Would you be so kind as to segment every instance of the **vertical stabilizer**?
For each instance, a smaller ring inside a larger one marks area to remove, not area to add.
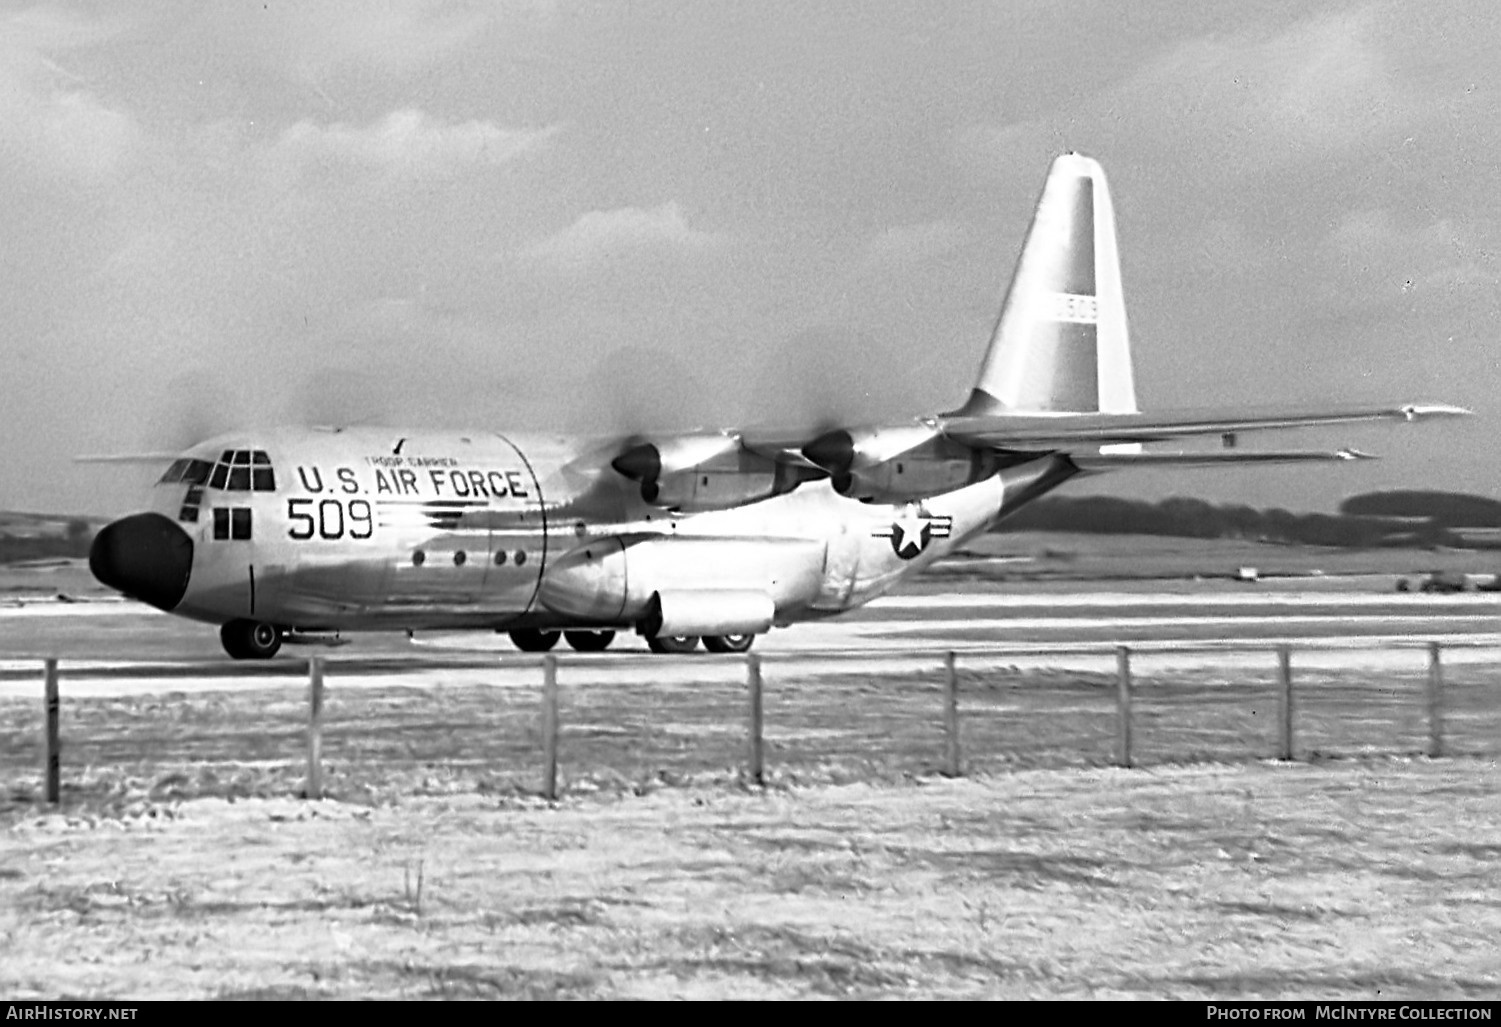
[[[1053,161],[976,384],[958,415],[1066,413],[1137,413],[1137,408],[1112,203],[1103,170],[1095,160],[1070,152]]]

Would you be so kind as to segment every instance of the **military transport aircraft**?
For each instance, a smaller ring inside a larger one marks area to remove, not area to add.
[[[1351,450],[1251,452],[1234,448],[1238,432],[1334,423],[1461,414],[1455,406],[1411,404],[1279,413],[1180,412],[1159,416],[1138,413],[1111,198],[1099,163],[1071,152],[1053,162],[974,388],[957,411],[895,423],[815,431],[721,430],[586,440],[474,430],[292,429],[217,437],[176,456],[156,483],[153,509],[107,524],[93,542],[89,566],[102,583],[166,611],[219,626],[223,647],[235,659],[269,659],[283,643],[330,641],[343,631],[487,628],[506,632],[522,651],[547,650],[562,636],[577,650],[603,650],[621,629],[635,629],[655,652],[745,651],[759,632],[860,607],[1028,502],[1079,474],[1135,467],[1356,459]],[[1191,436],[1221,436],[1223,447],[1202,452],[1152,452],[1142,445]]]

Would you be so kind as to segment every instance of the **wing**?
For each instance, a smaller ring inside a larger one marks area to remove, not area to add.
[[[1468,414],[1464,409],[1444,404],[1399,404],[1323,410],[1187,411],[1158,415],[1092,413],[1073,415],[944,415],[891,424],[826,430],[765,428],[658,435],[621,441],[607,466],[639,485],[645,502],[685,512],[733,508],[789,491],[804,482],[828,477],[838,493],[867,501],[897,503],[918,500],[957,489],[1014,466],[1056,456],[1066,457],[1076,472],[1094,473],[1131,468],[1180,468],[1251,464],[1342,462],[1371,458],[1355,449],[1301,450],[1235,448],[1238,435],[1246,432],[1380,421],[1406,421]],[[1196,452],[1145,452],[1141,444],[1220,435],[1224,449]]]

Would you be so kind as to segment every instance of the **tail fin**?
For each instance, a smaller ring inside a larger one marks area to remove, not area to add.
[[[1095,160],[1070,152],[1054,159],[977,381],[965,405],[954,413],[965,416],[1014,413],[1137,413],[1137,407],[1112,203],[1103,171]]]

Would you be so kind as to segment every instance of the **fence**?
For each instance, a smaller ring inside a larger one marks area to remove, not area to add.
[[[981,708],[984,678],[977,676],[968,689],[963,686],[961,656],[974,661],[985,653],[972,651],[942,653],[939,698],[932,711],[941,726],[941,743],[934,746],[937,773],[952,777],[963,775],[972,758],[966,759],[965,727],[980,735],[988,719],[1006,714]],[[542,685],[535,756],[541,796],[553,801],[560,795],[560,739],[566,727],[560,706],[559,670],[569,668],[556,655],[541,658]],[[767,782],[766,698],[761,655],[751,654],[744,658],[744,718],[741,754],[743,779],[757,787]],[[1122,645],[1114,650],[1113,688],[1098,690],[1113,693],[1113,750],[1108,761],[1125,768],[1138,764],[1135,732],[1143,715],[1132,707],[1144,690],[1133,674],[1133,649]],[[1296,689],[1292,648],[1285,644],[1276,646],[1269,655],[1275,655],[1275,759],[1292,760],[1297,754],[1299,712],[1302,701],[1318,699],[1318,689]],[[313,657],[307,663],[306,771],[301,793],[312,799],[324,797],[325,658]],[[1426,669],[1421,707],[1426,730],[1422,752],[1431,758],[1446,755],[1446,716],[1450,706],[1441,644],[1432,641],[1426,645]],[[57,804],[62,796],[59,660],[43,660],[44,708],[43,744],[45,800]],[[711,713],[699,722],[701,732],[724,727]],[[787,699],[778,709],[788,721],[799,715]],[[821,713],[825,720],[840,717],[840,708]],[[972,701],[967,711],[960,701],[967,695]],[[982,738],[970,738],[971,746],[983,745]],[[1174,650],[1179,653],[1193,648],[1185,645]],[[1021,688],[1048,688],[1024,683]],[[1246,647],[1243,652],[1267,652]],[[851,717],[858,711],[845,707]],[[1501,694],[1489,688],[1488,696]],[[602,666],[597,662],[577,666]]]

